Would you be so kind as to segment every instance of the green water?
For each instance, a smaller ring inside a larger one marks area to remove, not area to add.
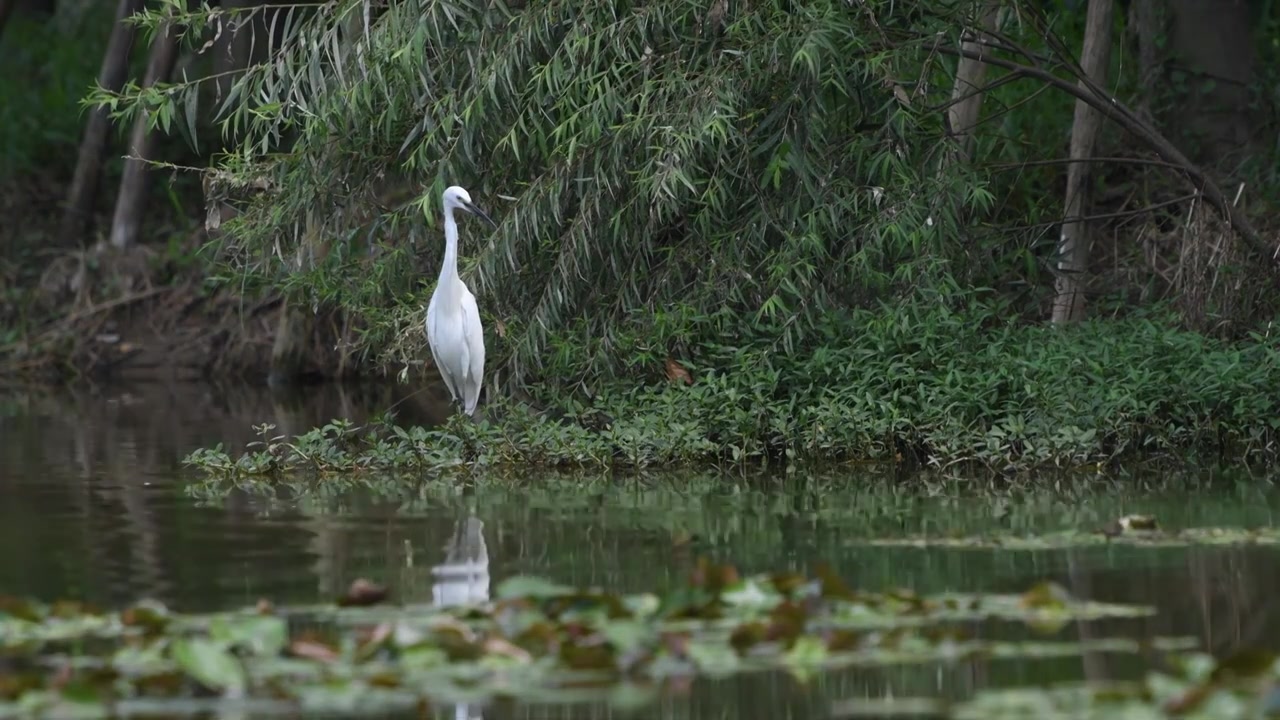
[[[334,598],[360,577],[388,584],[399,601],[432,602],[432,567],[445,561],[444,545],[470,513],[481,520],[491,586],[516,573],[535,573],[567,584],[603,586],[623,591],[660,590],[686,576],[699,553],[737,564],[744,572],[809,569],[829,562],[852,584],[872,591],[904,586],[919,591],[1017,591],[1048,578],[1089,599],[1157,606],[1154,618],[1071,625],[1057,638],[1189,636],[1219,656],[1247,646],[1280,649],[1276,604],[1280,551],[1263,548],[1152,549],[1123,546],[1026,552],[866,547],[858,538],[926,532],[1034,532],[1095,527],[1126,513],[1154,513],[1165,526],[1273,526],[1280,501],[1267,480],[1238,471],[1204,471],[1177,478],[1180,490],[1141,491],[1139,486],[1172,484],[1139,471],[1085,490],[1059,479],[1054,490],[988,492],[859,469],[746,480],[702,474],[643,474],[590,479],[583,491],[570,478],[530,476],[518,484],[477,481],[443,489],[439,484],[375,479],[371,490],[340,483],[304,497],[289,490],[212,496],[191,492],[198,478],[179,463],[192,448],[220,442],[235,449],[252,439],[251,424],[268,421],[293,434],[333,417],[363,418],[403,399],[394,388],[318,388],[290,397],[249,389],[226,390],[200,385],[146,385],[81,391],[30,390],[0,394],[0,563],[0,594],[79,599],[114,608],[145,596],[190,611],[240,607],[266,597],[280,604]],[[696,683],[669,693],[652,713],[676,717],[834,717],[859,698],[918,696],[966,698],[978,688],[1137,676],[1150,660],[1131,656],[1086,654],[1071,659],[968,662],[841,671],[803,684],[782,674]],[[601,715],[603,709],[503,707],[438,708],[442,716]],[[440,410],[404,405],[408,420],[431,419]]]

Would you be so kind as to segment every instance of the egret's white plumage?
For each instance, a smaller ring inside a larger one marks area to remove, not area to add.
[[[472,202],[468,192],[460,186],[450,186],[443,193],[443,207],[446,247],[439,279],[428,306],[426,317],[426,332],[434,361],[454,401],[463,400],[465,414],[472,415],[478,402],[483,381],[485,350],[482,324],[475,298],[457,273],[458,229],[454,211],[460,209],[479,216],[494,225],[493,221]]]

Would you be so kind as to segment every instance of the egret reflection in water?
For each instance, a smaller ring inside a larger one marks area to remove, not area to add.
[[[489,597],[489,558],[483,534],[484,523],[472,513],[456,523],[454,533],[445,547],[445,562],[432,568],[433,582],[432,592],[434,605],[444,607],[488,601]],[[480,708],[472,708],[469,703],[456,703],[455,708],[455,720],[482,720],[483,714]]]

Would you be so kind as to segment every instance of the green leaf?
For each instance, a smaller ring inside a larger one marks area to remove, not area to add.
[[[242,694],[246,686],[246,675],[243,667],[238,659],[232,655],[223,643],[200,637],[177,639],[173,641],[171,652],[174,659],[187,674],[210,689],[237,696]]]
[[[211,638],[228,644],[243,647],[260,656],[274,656],[280,654],[287,641],[287,627],[284,619],[276,616],[268,615],[234,615],[224,614],[216,617],[211,621],[209,632]]]
[[[516,576],[505,580],[499,584],[496,590],[496,596],[501,599],[536,598],[552,597],[569,594],[574,591],[567,587],[539,577],[529,576]]]

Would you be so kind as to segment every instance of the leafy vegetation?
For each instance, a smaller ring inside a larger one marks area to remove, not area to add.
[[[342,308],[350,318],[349,347],[364,364],[413,366],[422,359],[421,314],[441,244],[431,229],[444,185],[464,183],[502,222],[493,236],[464,242],[465,269],[486,319],[493,389],[538,382],[567,388],[614,379],[652,380],[668,356],[683,361],[721,344],[744,345],[766,336],[773,354],[798,364],[859,330],[835,320],[848,312],[981,286],[1005,300],[1009,317],[1040,317],[1047,297],[1058,211],[1052,196],[1063,168],[1031,159],[1038,148],[1063,148],[1070,125],[1070,99],[1011,73],[990,83],[991,121],[975,129],[975,149],[966,162],[956,161],[957,140],[948,126],[960,32],[972,24],[969,3],[732,3],[685,0],[595,5],[555,2],[493,6],[447,0],[392,6],[370,17],[360,0],[344,0],[314,8],[187,8],[172,0],[138,18],[151,31],[175,22],[191,45],[252,15],[273,12],[283,33],[263,61],[251,63],[226,95],[214,98],[199,78],[92,95],[122,118],[145,113],[157,127],[196,136],[195,120],[215,101],[220,129],[235,142],[208,173],[211,207],[235,208],[213,248],[222,280],[237,287],[282,289],[299,306]],[[1065,6],[1023,3],[994,51],[1070,76],[1082,17]],[[1183,297],[1154,275],[1101,293],[1100,306],[1128,311],[1132,295]],[[1199,295],[1201,315],[1232,324],[1235,311],[1267,313],[1252,303]],[[1158,209],[1131,213],[1161,227],[1178,220]],[[1131,75],[1117,73],[1121,97],[1141,87]],[[1231,266],[1239,297],[1253,286]],[[805,378],[784,376],[783,383],[804,388]]]
[[[1151,673],[1136,683],[1102,683],[1034,690],[1008,689],[981,692],[952,716],[958,720],[993,718],[1218,718],[1226,719],[1272,717],[1276,711],[1275,688],[1279,670],[1275,654],[1258,651],[1244,651],[1219,660],[1201,652],[1174,658],[1170,670]]]
[[[1280,353],[1264,339],[1236,344],[1169,328],[1149,318],[1090,322],[1067,328],[1024,326],[1001,319],[999,310],[899,307],[854,313],[848,324],[859,329],[858,342],[841,345],[834,326],[829,347],[803,358],[774,353],[770,343],[736,346],[708,344],[692,385],[679,382],[637,387],[612,382],[595,387],[588,403],[546,394],[549,414],[509,400],[488,406],[489,421],[474,425],[459,417],[441,428],[400,428],[386,421],[360,428],[338,421],[292,440],[263,434],[263,443],[235,459],[220,448],[193,453],[188,462],[221,476],[303,471],[346,473],[367,470],[434,470],[457,466],[643,466],[672,463],[915,458],[937,466],[972,460],[998,469],[1084,465],[1140,453],[1206,451],[1242,459],[1275,457],[1280,412]]]
[[[198,697],[257,703],[254,708],[273,715],[343,708],[364,713],[413,708],[425,701],[481,701],[496,697],[570,701],[603,697],[643,704],[653,698],[663,680],[784,668],[799,677],[844,665],[922,662],[980,656],[1007,657],[1069,655],[1081,653],[1080,641],[988,639],[964,629],[976,621],[1020,623],[1043,637],[1078,619],[1143,617],[1151,609],[1076,600],[1054,584],[1041,584],[1020,595],[942,595],[926,598],[905,590],[882,594],[854,591],[827,570],[812,579],[788,573],[742,578],[732,566],[718,566],[703,560],[688,584],[662,597],[646,593],[624,597],[600,590],[574,590],[537,578],[515,576],[500,584],[493,602],[449,607],[374,607],[386,598],[385,590],[361,580],[335,605],[278,609],[264,600],[254,609],[210,615],[180,615],[146,603],[108,614],[70,602],[47,605],[5,598],[0,609],[0,717],[20,714],[110,716],[141,711],[192,712],[209,708],[191,701]],[[1094,650],[1136,651],[1137,643],[1102,641],[1085,645]]]

